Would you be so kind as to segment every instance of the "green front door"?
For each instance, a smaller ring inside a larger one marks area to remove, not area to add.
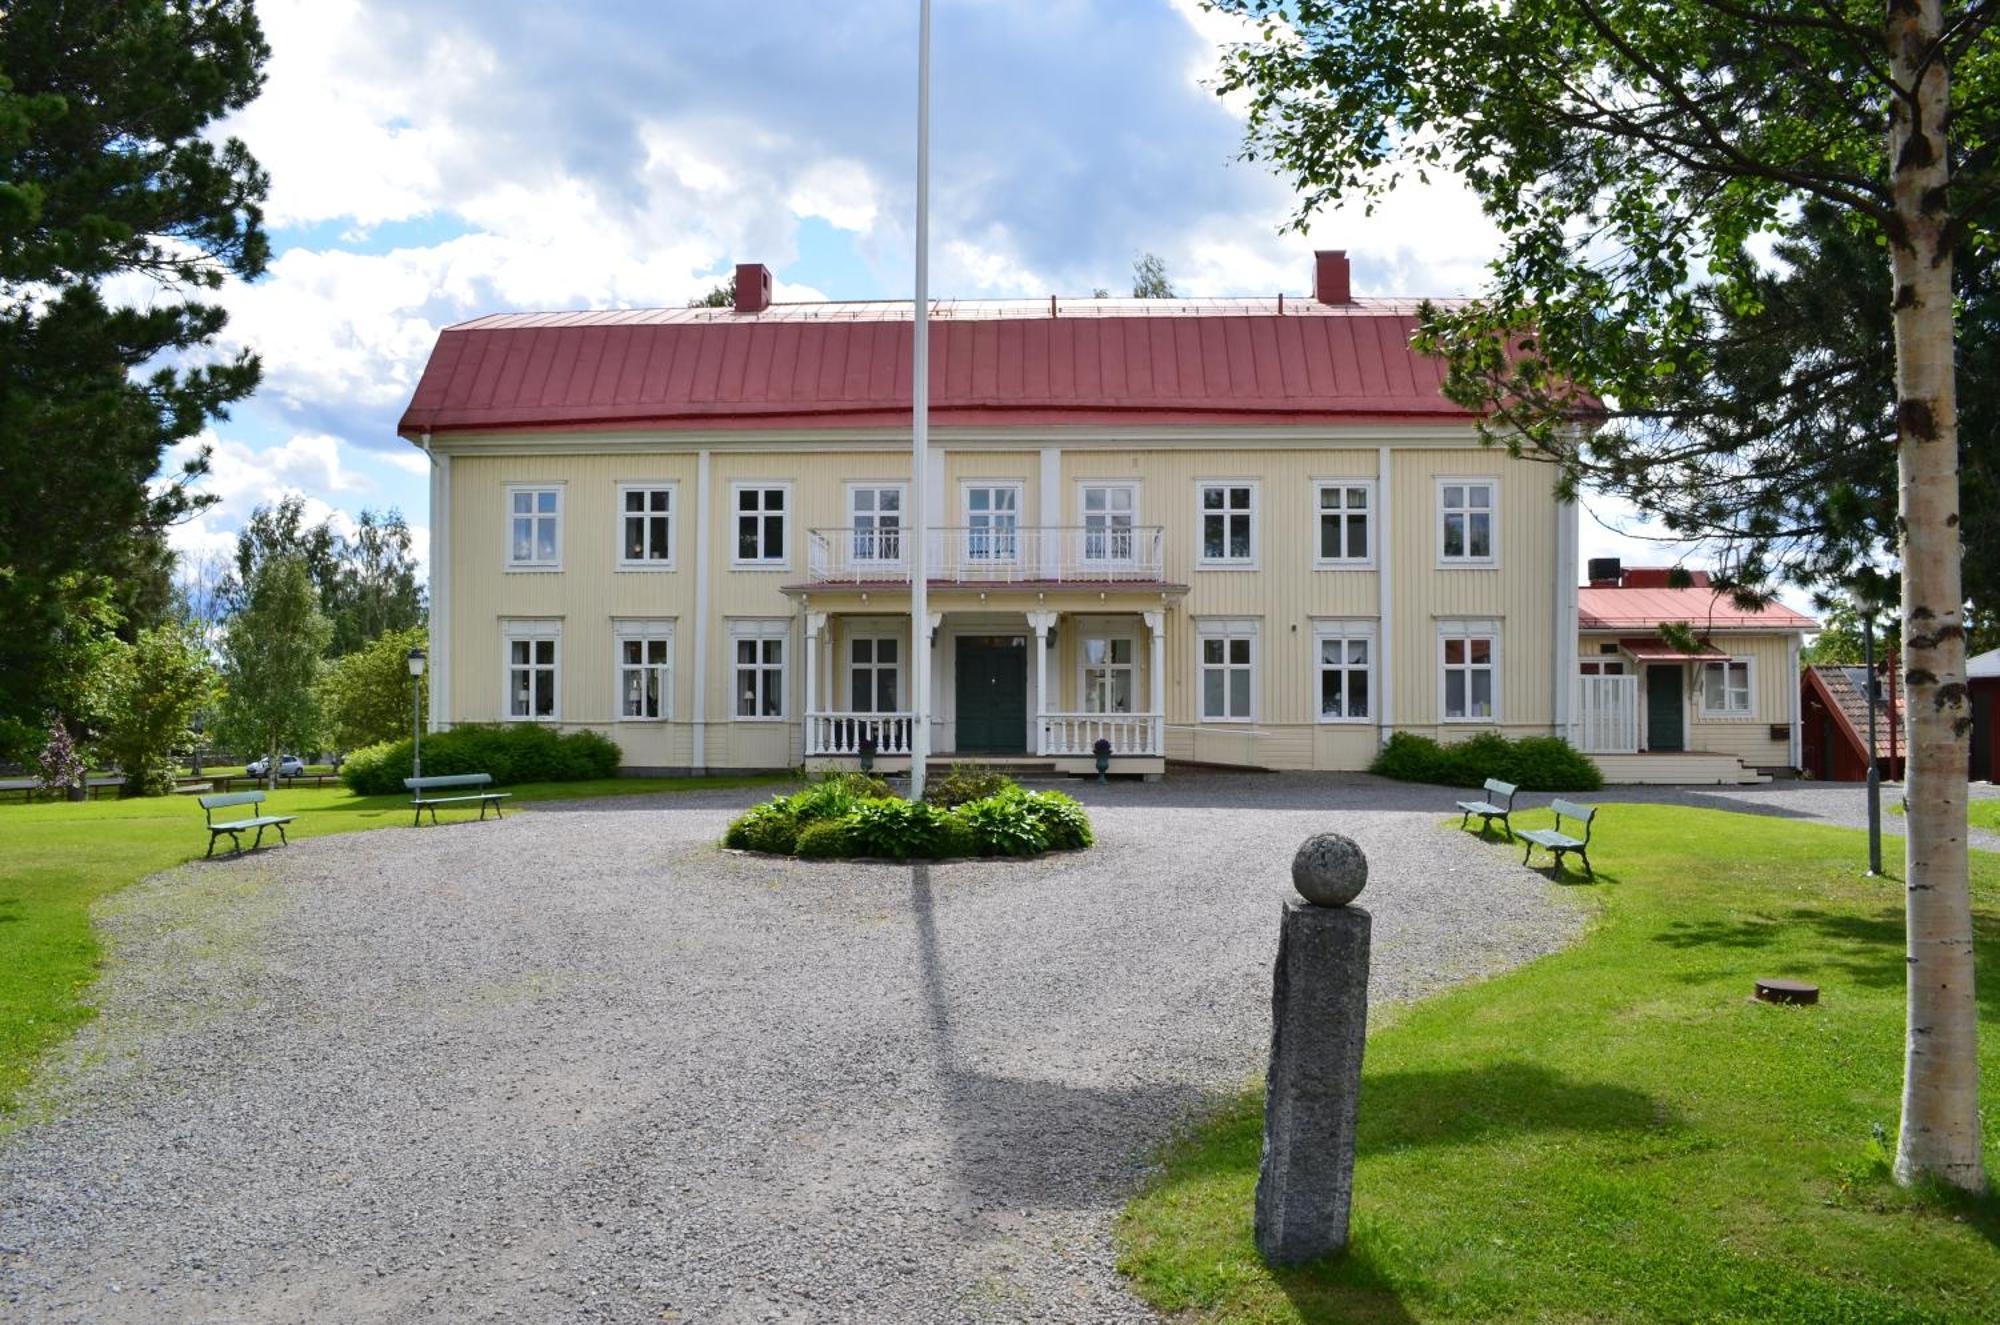
[[[1653,752],[1682,752],[1685,748],[1685,736],[1683,706],[1683,668],[1680,664],[1648,666],[1647,670],[1647,749]]]
[[[1025,636],[959,636],[955,658],[956,750],[961,753],[1014,754],[1025,753],[1027,652]]]

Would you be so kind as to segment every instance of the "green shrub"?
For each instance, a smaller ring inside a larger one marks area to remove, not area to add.
[[[934,843],[934,858],[941,859],[972,857],[979,854],[978,835],[958,810],[946,811],[940,818]]]
[[[1514,742],[1496,733],[1483,732],[1467,740],[1446,745],[1414,733],[1394,733],[1371,767],[1373,773],[1398,780],[1474,789],[1490,778],[1517,784],[1527,791],[1591,791],[1602,786],[1602,774],[1590,759],[1557,737],[1528,737]]]
[[[846,788],[856,800],[884,799],[894,797],[895,793],[888,782],[875,774],[856,771],[827,771],[820,779],[821,784],[836,783]]]
[[[981,855],[1022,856],[1036,854],[1047,848],[1047,836],[1041,814],[1027,794],[1016,790],[962,804],[956,811],[972,830]]]
[[[975,764],[954,764],[945,776],[927,786],[924,801],[940,808],[953,808],[973,801],[982,800],[1017,786],[1011,778],[995,769]]]
[[[835,859],[854,855],[851,829],[845,819],[831,819],[804,823],[797,832],[795,854],[804,859]]]
[[[731,823],[725,833],[724,846],[789,856],[796,850],[801,825],[784,797],[780,797],[755,807]]]
[[[1083,806],[1073,798],[1061,792],[1047,791],[1023,794],[1023,798],[1036,817],[1046,850],[1067,850],[1084,848],[1094,844],[1094,832]]]
[[[926,803],[884,799],[863,802],[853,810],[845,822],[855,854],[901,860],[932,857],[941,832],[940,823],[946,815]]]
[[[618,745],[593,730],[564,734],[536,724],[500,725],[466,725],[424,736],[422,752],[424,774],[433,776],[486,772],[500,785],[534,782],[591,780],[615,776],[622,757]],[[391,794],[401,792],[412,763],[412,741],[403,739],[362,748],[350,754],[340,770],[343,783],[358,794]]]

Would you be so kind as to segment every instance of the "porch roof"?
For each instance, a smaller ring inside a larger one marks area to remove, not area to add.
[[[1695,650],[1689,651],[1658,637],[1641,638],[1621,638],[1619,648],[1640,662],[1697,661],[1730,656],[1724,651],[1709,644],[1699,645]]]

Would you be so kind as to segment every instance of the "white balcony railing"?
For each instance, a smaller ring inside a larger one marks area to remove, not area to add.
[[[875,744],[875,755],[883,757],[906,756],[911,753],[915,715],[909,712],[865,714],[852,713],[812,712],[807,714],[805,739],[807,756],[859,756],[863,740],[873,737]]]
[[[1113,756],[1159,756],[1163,749],[1163,715],[1155,714],[1045,713],[1039,717],[1040,747],[1038,754],[1045,756],[1087,756],[1093,754],[1096,740],[1109,740]]]
[[[1162,526],[1026,526],[1002,524],[929,529],[926,537],[927,576],[932,581],[971,583],[1159,581],[1164,571]],[[877,527],[811,529],[809,533],[808,576],[815,583],[906,583],[910,575],[911,530]]]
[[[1575,715],[1576,748],[1587,753],[1635,753],[1639,748],[1638,677],[1629,675],[1577,676]]]

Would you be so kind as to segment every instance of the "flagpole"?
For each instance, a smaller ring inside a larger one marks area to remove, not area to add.
[[[913,428],[910,513],[915,535],[911,541],[911,624],[914,714],[911,737],[910,800],[923,799],[930,746],[931,682],[931,648],[928,615],[928,554],[927,463],[928,433],[928,217],[931,0],[920,0],[918,73],[914,317],[912,363]]]

